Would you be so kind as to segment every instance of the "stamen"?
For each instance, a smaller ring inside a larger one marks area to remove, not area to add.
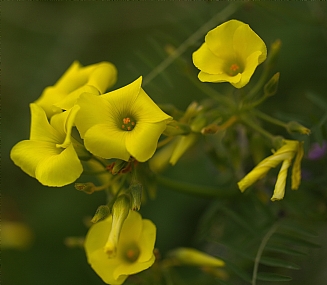
[[[131,117],[126,117],[122,119],[123,124],[121,125],[121,129],[127,131],[132,131],[134,128],[136,124],[136,121]]]
[[[233,63],[230,67],[230,72],[228,73],[232,76],[233,76],[237,74],[238,74],[239,69],[240,69],[239,65],[234,63],[234,65]]]

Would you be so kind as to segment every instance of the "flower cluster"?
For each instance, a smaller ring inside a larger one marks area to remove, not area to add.
[[[142,77],[116,90],[108,91],[117,81],[117,69],[112,63],[102,62],[84,67],[79,62],[75,61],[55,84],[46,88],[37,100],[30,104],[31,116],[30,138],[17,143],[12,149],[10,155],[13,162],[29,175],[35,178],[45,186],[60,187],[73,183],[84,173],[96,176],[102,185],[97,186],[92,182],[76,183],[75,188],[88,194],[106,189],[107,204],[99,206],[92,220],[94,224],[87,234],[84,245],[88,262],[106,284],[122,284],[129,276],[150,268],[156,261],[154,250],[156,235],[156,226],[149,220],[142,218],[138,211],[144,198],[142,194],[145,187],[152,198],[159,173],[170,165],[175,165],[183,155],[204,137],[210,136],[215,145],[205,149],[219,165],[219,155],[214,148],[227,137],[235,139],[238,128],[233,128],[233,135],[230,131],[235,124],[268,138],[273,146],[276,137],[261,127],[260,121],[265,120],[284,127],[290,133],[310,134],[310,130],[295,122],[284,123],[254,109],[264,101],[276,93],[280,74],[269,75],[280,47],[280,41],[275,42],[268,58],[266,44],[248,25],[237,20],[230,20],[208,32],[202,45],[193,54],[193,63],[200,70],[196,84],[201,85],[211,98],[200,102],[192,102],[184,112],[170,105],[158,107],[142,88]],[[287,173],[293,161],[292,178],[292,189],[298,189],[301,181],[301,160],[303,156],[303,142],[281,138],[274,154],[263,160],[237,184],[242,192],[267,174],[270,169],[282,164],[271,201],[284,199]],[[158,268],[177,266],[219,267],[224,266],[224,261],[192,248],[182,247],[171,251]],[[219,93],[208,87],[207,82],[213,83],[228,82],[238,90],[248,85],[242,92]],[[232,166],[241,165],[242,149],[247,143],[232,143],[226,147],[234,156]],[[253,87],[249,83],[257,67],[264,62],[262,75]],[[217,195],[218,190],[206,190],[189,186],[189,193]],[[237,179],[232,182],[236,189]],[[237,146],[240,150],[234,152]],[[163,134],[166,138],[160,139]]]

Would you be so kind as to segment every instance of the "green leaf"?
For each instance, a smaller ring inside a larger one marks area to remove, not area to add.
[[[292,278],[288,276],[276,274],[274,273],[263,272],[259,272],[257,275],[257,279],[263,281],[268,281],[283,282],[292,280]]]
[[[265,248],[266,251],[282,253],[289,255],[298,256],[304,256],[308,255],[308,254],[298,250],[289,248],[290,247],[284,247],[276,245],[268,244]]]
[[[317,237],[319,236],[318,233],[315,232],[311,230],[307,229],[306,229],[300,225],[299,224],[295,224],[291,222],[285,222],[287,223],[282,223],[280,228],[283,229],[283,228],[288,229],[298,234],[298,235],[302,235],[310,237]]]
[[[224,260],[225,264],[226,264],[226,268],[229,268],[231,270],[242,279],[248,283],[251,283],[251,277],[248,273],[231,262],[226,260]]]
[[[321,248],[321,245],[316,243],[309,240],[304,240],[306,239],[299,238],[292,236],[279,233],[277,233],[271,238],[275,240],[276,239],[283,242],[291,243],[292,245],[305,247],[314,248]]]
[[[300,268],[299,266],[291,262],[284,260],[275,258],[265,257],[261,257],[260,262],[260,263],[268,266],[272,266],[285,268],[290,269],[299,270]]]

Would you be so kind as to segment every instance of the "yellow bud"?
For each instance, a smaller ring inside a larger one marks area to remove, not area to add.
[[[224,261],[221,260],[210,255],[195,249],[191,248],[178,248],[174,250],[169,252],[168,255],[176,265],[201,266],[199,267],[220,267],[225,265]]]
[[[291,163],[291,159],[288,159],[283,161],[282,165],[277,178],[273,195],[271,199],[271,201],[274,201],[283,199],[285,192],[286,181],[288,169],[289,168]]]
[[[104,247],[104,252],[107,253],[108,257],[111,258],[115,257],[117,252],[117,247],[120,234],[123,224],[128,215],[130,208],[130,199],[128,195],[124,194],[119,196],[118,197],[115,202],[112,209],[112,227],[108,237],[108,239]]]

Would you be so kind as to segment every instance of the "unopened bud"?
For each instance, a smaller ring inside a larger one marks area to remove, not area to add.
[[[200,132],[206,125],[207,124],[207,120],[204,114],[205,113],[199,113],[194,119],[191,124],[191,127],[192,131],[196,132]]]
[[[277,92],[279,80],[280,74],[278,71],[276,74],[274,74],[272,78],[265,84],[264,89],[264,97],[267,97],[265,98],[272,96]]]
[[[278,39],[271,45],[269,55],[267,59],[267,63],[270,69],[271,69],[275,66],[278,59],[279,52],[280,52],[281,45],[281,41],[282,40]]]
[[[104,247],[104,252],[107,253],[108,257],[111,258],[115,257],[117,252],[117,247],[121,230],[124,222],[128,215],[130,210],[130,198],[127,194],[123,194],[119,196],[118,197],[114,203],[112,210],[112,227],[108,237],[108,239]]]
[[[87,194],[91,194],[96,190],[96,186],[91,182],[86,182],[88,183],[75,183],[74,187],[75,187],[76,190],[84,192]]]
[[[174,250],[169,252],[168,256],[178,265],[200,266],[201,267],[220,267],[225,265],[224,261],[221,260],[210,255],[195,249],[191,248],[178,248]]]
[[[97,223],[97,222],[102,220],[109,216],[110,212],[110,208],[106,205],[101,205],[97,208],[96,212],[93,217],[91,221],[93,223]]]
[[[163,133],[164,135],[168,136],[172,136],[189,134],[191,131],[191,129],[189,125],[177,122],[178,121],[173,120],[167,124],[166,128]]]
[[[129,188],[129,190],[132,196],[132,210],[138,210],[140,209],[142,196],[143,186],[141,183],[137,182],[136,183],[132,183]]]
[[[297,133],[309,135],[311,133],[310,129],[307,128],[303,126],[295,121],[290,121],[292,122],[287,123],[287,131],[290,133],[298,132]]]
[[[116,160],[114,163],[112,168],[111,171],[112,174],[115,175],[121,172],[128,164],[129,163],[123,160]]]

